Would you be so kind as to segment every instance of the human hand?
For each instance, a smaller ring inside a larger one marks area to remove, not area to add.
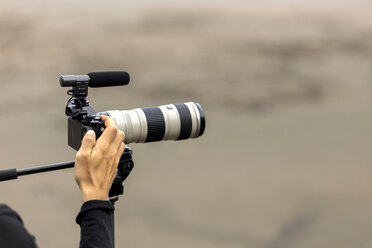
[[[117,171],[117,167],[122,154],[124,152],[125,146],[123,142],[125,137],[124,133],[117,128],[113,120],[109,117],[105,116],[100,117],[104,121],[105,129],[99,139],[97,141],[94,131],[91,130],[87,132],[82,141],[82,145],[76,155],[75,168],[75,179],[81,191],[83,203],[90,200],[108,200],[108,195]]]

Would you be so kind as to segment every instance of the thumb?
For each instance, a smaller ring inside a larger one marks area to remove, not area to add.
[[[94,131],[93,130],[89,130],[85,135],[82,141],[82,143],[80,149],[81,150],[85,152],[89,152],[89,154],[92,150],[94,145],[95,145],[96,141],[96,136]]]

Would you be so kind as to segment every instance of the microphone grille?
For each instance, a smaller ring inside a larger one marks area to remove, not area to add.
[[[88,73],[89,78],[90,76],[89,87],[105,87],[116,86],[125,85],[129,83],[130,79],[130,77],[128,73],[124,71],[109,71],[105,72],[92,72]]]

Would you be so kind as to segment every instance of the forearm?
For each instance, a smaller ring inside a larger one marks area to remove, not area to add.
[[[112,248],[114,240],[113,239],[113,230],[114,232],[113,221],[114,207],[112,203],[108,201],[94,200],[83,203],[81,210],[76,219],[76,222],[80,225],[81,229],[81,233],[80,248]]]

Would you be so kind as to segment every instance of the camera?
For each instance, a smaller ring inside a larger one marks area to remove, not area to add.
[[[119,130],[123,131],[126,136],[124,142],[125,144],[136,143],[143,143],[167,140],[181,140],[200,137],[204,133],[206,124],[204,112],[200,104],[191,102],[171,104],[154,107],[137,108],[132,110],[112,110],[97,113],[90,105],[86,97],[88,96],[88,87],[101,87],[125,85],[129,83],[130,79],[128,72],[118,71],[113,71],[109,72],[93,72],[86,75],[65,75],[60,77],[60,83],[62,87],[73,87],[68,92],[71,97],[68,102],[66,108],[66,114],[68,117],[68,144],[74,149],[78,151],[81,145],[81,141],[87,131],[94,130],[98,139],[104,129],[104,125],[100,118],[101,114],[109,116],[113,119]]]

